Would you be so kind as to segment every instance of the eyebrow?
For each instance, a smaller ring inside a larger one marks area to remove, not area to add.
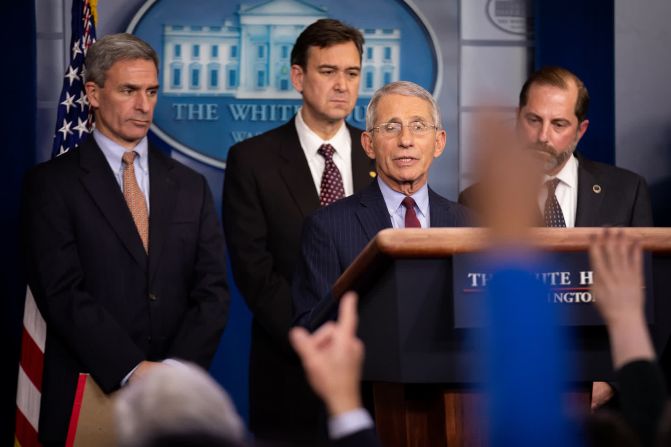
[[[122,84],[118,87],[121,88],[128,88],[134,90],[141,90],[142,86],[135,84],[129,83],[125,83],[127,84]],[[147,87],[146,86],[146,90],[159,89],[159,84],[154,84],[156,85],[151,85]]]
[[[322,64],[317,67],[317,69],[329,69],[338,70],[339,68],[338,66],[334,65],[326,64]],[[362,67],[358,66],[350,66],[352,67],[347,67],[343,69],[346,71],[353,70],[360,71]]]
[[[407,122],[426,121],[424,122],[429,121],[431,120],[419,115],[417,115],[410,117]],[[393,116],[384,122],[400,122],[404,121],[401,118]]]

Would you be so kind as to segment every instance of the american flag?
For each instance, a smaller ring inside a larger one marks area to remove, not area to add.
[[[55,157],[76,147],[82,139],[92,130],[93,118],[85,92],[84,83],[85,71],[84,60],[87,50],[96,40],[95,27],[91,5],[89,0],[74,0],[72,7],[72,29],[70,63],[65,73],[63,86],[59,102],[54,140],[51,157]]]
[[[94,15],[95,5],[91,4],[93,0],[72,0],[72,31],[70,49],[70,63],[66,70],[59,102],[55,136],[52,151],[52,158],[74,148],[91,132],[93,124],[91,111],[85,94],[84,83],[85,68],[84,60],[87,50],[96,40]],[[21,353],[17,391],[17,404],[15,438],[15,446],[22,447],[40,446],[38,435],[43,359],[46,335],[46,324],[41,315],[28,288],[25,301]]]

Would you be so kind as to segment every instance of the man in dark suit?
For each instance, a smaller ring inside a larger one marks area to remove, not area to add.
[[[539,199],[539,208],[548,226],[583,227],[608,226],[653,226],[651,203],[646,183],[642,177],[630,171],[590,160],[574,153],[579,141],[587,130],[589,123],[587,116],[590,95],[583,83],[575,74],[561,67],[545,67],[530,75],[520,92],[517,116],[517,131],[522,144],[532,146],[545,161],[545,179],[548,189],[544,188]],[[482,191],[477,183],[462,192],[459,198],[460,203],[476,209],[480,207]],[[561,209],[562,218],[558,224],[553,224],[549,216],[545,219],[545,210]]]
[[[310,445],[327,438],[319,408],[319,401],[309,388],[298,360],[288,344],[288,333],[292,320],[290,282],[298,257],[300,236],[304,218],[310,213],[340,197],[361,189],[370,182],[371,164],[360,145],[361,131],[344,123],[356,103],[359,84],[363,38],[359,31],[335,20],[325,19],[309,25],[298,38],[291,53],[291,77],[293,85],[303,98],[302,107],[292,120],[277,128],[233,146],[228,154],[223,196],[223,220],[236,283],[253,314],[250,362],[250,429],[259,439]],[[333,152],[323,152],[328,146]]]
[[[24,244],[30,287],[47,325],[39,427],[40,440],[46,445],[64,444],[80,371],[90,373],[104,392],[109,393],[129,382],[134,382],[154,368],[165,368],[163,361],[189,360],[207,368],[216,350],[227,317],[228,291],[226,282],[224,240],[205,178],[151,147],[146,140],[158,94],[158,55],[148,44],[128,33],[103,37],[87,51],[86,94],[95,114],[96,130],[79,148],[35,168],[26,177],[23,195]]]
[[[587,116],[589,101],[588,91],[583,82],[573,73],[561,67],[544,67],[530,75],[523,86],[519,96],[519,105],[517,113],[517,132],[522,144],[531,146],[545,161],[545,186],[538,197],[539,219],[545,226],[570,227],[629,226],[653,226],[652,209],[647,184],[642,177],[630,171],[609,165],[592,161],[574,153],[578,143],[587,130],[589,123]],[[484,188],[476,184],[461,192],[458,202],[475,209],[480,208],[483,201]],[[603,382],[594,382],[592,406],[597,407],[609,400],[613,394],[612,387]]]
[[[443,151],[446,141],[446,133],[440,126],[440,114],[434,98],[423,88],[411,82],[400,81],[388,84],[376,92],[369,103],[366,116],[367,131],[362,134],[362,144],[367,155],[376,162],[378,180],[359,193],[317,211],[306,220],[301,241],[301,258],[292,284],[296,323],[310,327],[324,305],[328,306],[333,301],[329,291],[337,279],[372,238],[383,228],[426,227],[453,227],[469,225],[469,212],[465,208],[442,197],[429,189],[427,183],[430,165]]]

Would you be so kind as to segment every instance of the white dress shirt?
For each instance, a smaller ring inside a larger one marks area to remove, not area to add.
[[[335,150],[333,160],[341,175],[346,196],[353,194],[353,183],[351,153],[352,147],[351,136],[344,122],[334,136],[328,140],[324,140],[308,127],[302,116],[302,107],[296,113],[295,124],[301,146],[305,154],[317,192],[320,193],[321,181],[325,165],[325,158],[316,152],[324,144],[330,144]]]
[[[405,228],[405,215],[407,210],[402,203],[405,195],[392,189],[378,176],[377,180],[390,216],[393,228]],[[424,184],[420,189],[410,196],[415,200],[415,211],[422,228],[430,228],[428,185]]]
[[[99,130],[93,129],[93,137],[103,153],[122,191],[123,191],[123,174],[124,168],[122,158],[127,149],[105,136]],[[134,170],[137,182],[145,197],[148,213],[150,208],[149,197],[149,177],[148,154],[148,143],[146,135],[133,149],[137,154],[134,161]]]
[[[94,128],[93,133],[93,137],[103,153],[112,171],[119,186],[123,193],[123,174],[124,168],[122,158],[127,149],[110,139]],[[148,154],[148,143],[146,135],[133,149],[137,154],[134,160],[134,170],[137,182],[145,197],[147,204],[147,209],[149,212],[149,177]],[[126,385],[128,381],[139,365],[138,363],[122,380],[121,385],[122,387]]]
[[[562,169],[555,177],[545,176],[544,183],[554,178],[558,178],[560,180],[555,191],[555,195],[561,208],[567,228],[575,227],[575,221],[577,209],[578,191],[578,168],[579,164],[578,160],[575,156],[571,156]],[[539,203],[541,214],[543,213],[548,191],[546,186],[540,190]]]

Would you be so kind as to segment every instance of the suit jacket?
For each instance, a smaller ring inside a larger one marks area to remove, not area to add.
[[[366,245],[381,230],[393,226],[383,197],[377,182],[374,182],[361,192],[337,202],[314,213],[306,221],[301,242],[301,258],[293,281],[293,294],[296,324],[312,327],[310,322],[319,309],[333,301],[329,291],[334,283]],[[472,220],[470,213],[465,207],[446,199],[429,189],[430,227],[454,227],[469,226]]]
[[[652,210],[649,192],[645,180],[639,175],[627,170],[610,165],[592,161],[577,154],[579,162],[578,175],[578,194],[575,227],[592,227],[609,226],[632,227],[646,227],[653,226]],[[476,183],[463,191],[459,196],[459,203],[477,210],[479,206],[479,198],[480,192]]]
[[[89,372],[107,394],[118,388],[123,378],[141,361],[178,358],[194,362],[207,368],[215,352],[227,318],[228,296],[225,271],[225,245],[208,186],[203,177],[154,149],[149,148],[150,195],[149,255],[144,249],[121,190],[107,161],[93,138],[89,138],[79,149],[37,166],[25,177],[22,214],[25,252],[30,289],[47,324],[39,431],[42,441],[65,441],[66,434],[79,372]]]
[[[291,326],[293,316],[290,283],[299,254],[299,241],[304,219],[309,214],[319,208],[319,197],[292,118],[287,124],[233,146],[228,154],[223,193],[223,219],[234,279],[253,315],[250,361],[250,428],[258,437],[285,440],[303,440],[326,439],[325,427],[320,427],[319,401],[307,385],[301,365],[288,343],[288,331]],[[371,160],[367,158],[360,143],[361,130],[348,126],[352,142],[352,166],[354,190],[358,191],[370,182]]]

